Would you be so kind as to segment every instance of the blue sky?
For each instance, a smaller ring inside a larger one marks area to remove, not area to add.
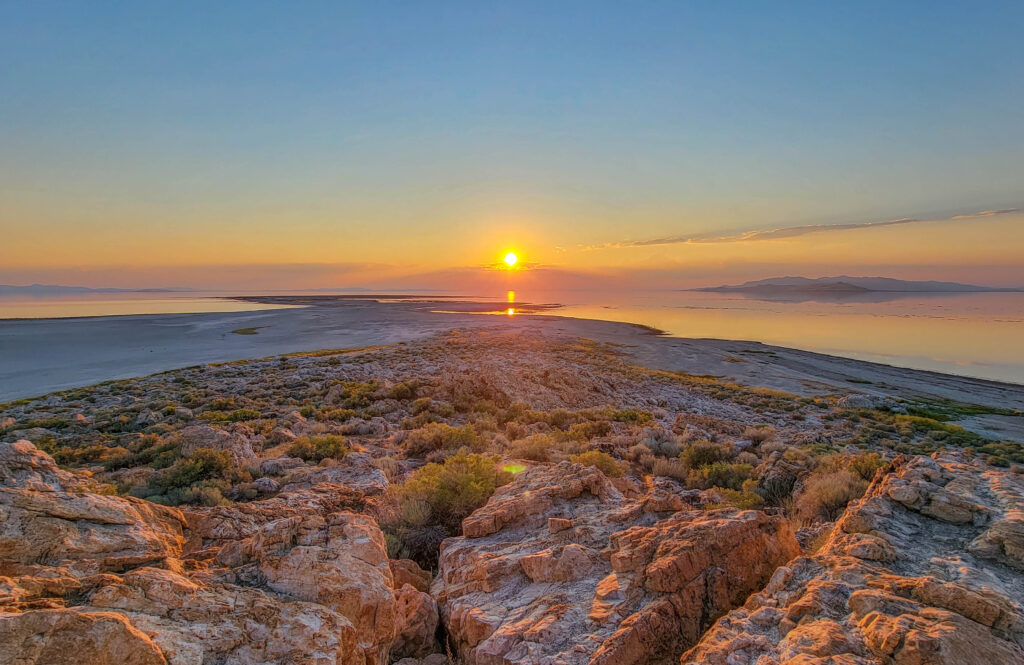
[[[112,243],[125,255],[170,233],[204,234],[216,249],[253,263],[267,262],[271,247],[284,251],[289,262],[389,260],[370,240],[388,244],[399,262],[435,267],[460,263],[458,252],[478,254],[487,243],[530,244],[549,262],[565,248],[673,235],[958,214],[1024,204],[1024,46],[1024,2],[688,3],[264,3],[2,2],[0,19],[0,226],[22,238],[21,268],[73,264],[71,247],[25,256],[42,243],[97,241],[96,263],[113,263]],[[324,254],[291,245],[284,232],[306,236],[347,234],[351,241]],[[200,247],[183,256],[159,256],[158,261],[211,263]]]

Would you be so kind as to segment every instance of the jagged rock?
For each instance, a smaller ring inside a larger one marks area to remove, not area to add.
[[[275,427],[267,437],[266,442],[269,445],[273,446],[294,441],[297,437],[291,429],[280,427]]]
[[[117,663],[188,665],[223,663],[234,665],[385,665],[394,637],[401,634],[403,647],[417,654],[427,653],[433,600],[410,586],[399,591],[405,602],[400,634],[397,623],[395,594],[383,536],[373,519],[343,510],[362,503],[362,494],[331,484],[263,501],[184,512],[140,500],[91,494],[84,480],[58,469],[50,457],[24,441],[0,447],[0,665]]]
[[[189,541],[187,551],[192,552],[211,547],[219,547],[229,541],[237,541],[251,537],[267,524],[278,520],[311,515],[321,515],[339,511],[357,510],[363,506],[363,494],[347,487],[327,484],[307,490],[302,490],[260,501],[205,508],[188,508],[184,513],[188,526]]]
[[[0,559],[21,564],[38,564],[57,567],[66,566],[81,574],[93,574],[147,564],[167,565],[180,554],[184,539],[182,533],[184,519],[180,511],[139,499],[102,496],[81,491],[81,481],[69,473],[59,470],[51,458],[26,441],[0,445]]]
[[[251,459],[256,457],[249,439],[237,431],[227,431],[207,425],[191,425],[178,430],[177,435],[181,442],[181,456],[187,456],[202,448],[208,448],[216,450],[225,450],[229,452],[238,460]]]
[[[302,459],[295,457],[286,457],[281,457],[264,460],[261,464],[261,472],[268,475],[281,476],[291,470],[303,467],[305,463]]]
[[[411,585],[407,584],[401,587],[397,587],[394,593],[396,602],[397,630],[391,653],[393,658],[412,657],[423,657],[435,651],[435,635],[439,618],[437,604],[430,595],[418,590]]]
[[[443,542],[438,574],[432,588],[450,637],[470,665],[546,663],[572,665],[581,663],[622,664],[656,663],[680,655],[712,620],[740,602],[768,578],[774,569],[800,552],[788,521],[759,512],[727,509],[706,513],[690,508],[691,493],[666,478],[645,492],[627,498],[597,468],[563,463],[553,467],[536,467],[520,474],[462,523],[465,536]],[[556,531],[547,526],[553,518]]]
[[[721,618],[682,659],[683,665],[746,665],[824,663],[919,665],[1010,665],[1024,662],[1024,583],[1021,534],[1024,523],[1024,477],[949,454],[897,459],[892,473],[876,480],[863,498],[848,509],[817,556],[799,558],[778,570],[764,590],[750,597],[744,606]]]
[[[0,665],[108,665],[116,657],[117,662],[124,665],[166,665],[167,661],[159,649],[147,635],[131,624],[124,615],[113,612],[86,612],[69,609],[34,610],[17,614],[0,615]]]
[[[283,491],[292,491],[309,488],[319,484],[327,483],[345,486],[368,495],[377,495],[383,493],[390,486],[387,477],[382,470],[375,465],[372,458],[364,453],[350,453],[340,462],[329,466],[307,467],[299,467],[289,474],[282,486]]]
[[[416,562],[409,559],[393,559],[388,562],[394,579],[394,585],[397,590],[407,584],[413,587],[419,591],[425,592],[429,591],[431,576],[429,572],[422,569]]]
[[[140,412],[135,421],[136,426],[143,427],[147,427],[157,423],[160,419],[152,410],[146,409]]]
[[[248,538],[233,541],[223,546],[217,556],[217,563],[236,570],[239,580],[250,583],[262,583],[272,590],[299,600],[318,603],[335,611],[348,619],[356,629],[359,643],[370,665],[386,663],[390,646],[396,635],[396,603],[383,533],[372,518],[347,512],[333,512],[326,515],[298,515],[269,522]]]

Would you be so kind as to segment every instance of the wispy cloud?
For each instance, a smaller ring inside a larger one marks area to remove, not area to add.
[[[807,225],[753,230],[731,234],[700,234],[678,235],[642,240],[626,240],[589,246],[584,249],[595,249],[641,247],[676,244],[703,244],[747,242],[791,238],[815,233],[852,230],[955,220],[963,220],[1022,212],[1018,207],[1013,209],[988,210],[975,213],[936,219],[904,218],[882,221],[856,222],[852,223]]]

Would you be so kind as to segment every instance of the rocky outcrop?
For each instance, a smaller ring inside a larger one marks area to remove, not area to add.
[[[779,569],[765,589],[749,598],[745,605],[720,619],[682,660],[683,665],[800,665],[814,663],[908,665],[1009,665],[1024,662],[1024,476],[948,455],[897,459],[892,473],[876,480],[863,499],[849,508],[817,555],[802,557]]]
[[[761,586],[778,566],[800,553],[788,521],[756,511],[718,510],[704,513],[687,505],[691,494],[674,482],[660,477],[649,487],[623,494],[596,468],[564,463],[553,467],[536,467],[522,473],[462,523],[465,536],[444,541],[438,575],[432,588],[449,635],[468,664],[582,663],[633,664],[661,662],[679,656],[711,622]]]
[[[225,430],[207,425],[190,425],[179,430],[176,435],[180,440],[182,456],[187,456],[202,448],[227,451],[237,460],[255,459],[256,455],[253,449],[251,440],[243,426],[235,424],[230,432]]]
[[[183,531],[185,520],[180,511],[138,499],[106,496],[86,492],[82,480],[57,468],[52,459],[26,440],[13,443],[0,443],[0,531],[0,561],[7,565],[44,566],[65,569],[75,576],[91,575],[144,565],[175,567],[184,542]]]
[[[393,642],[401,655],[425,656],[432,650],[438,612],[431,597],[409,584],[396,588],[382,533],[373,519],[349,510],[362,504],[362,494],[342,486],[327,484],[260,502],[182,511],[139,500],[90,493],[87,480],[58,469],[50,457],[25,441],[0,445],[0,664],[109,663],[192,665],[207,663],[303,665],[386,665]],[[408,578],[416,580],[418,568],[398,564]]]

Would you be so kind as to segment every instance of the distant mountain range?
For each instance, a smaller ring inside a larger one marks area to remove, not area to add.
[[[910,281],[880,277],[854,277],[848,276],[824,277],[815,279],[791,276],[750,281],[739,285],[726,285],[691,289],[695,291],[716,292],[733,292],[759,294],[791,294],[828,295],[880,293],[971,293],[994,292],[1019,292],[1021,288],[998,288],[952,282],[930,281]]]
[[[142,289],[110,288],[93,288],[77,286],[53,285],[31,284],[33,285],[0,285],[0,295],[63,295],[91,293],[165,293],[187,291],[191,289],[156,288]]]

